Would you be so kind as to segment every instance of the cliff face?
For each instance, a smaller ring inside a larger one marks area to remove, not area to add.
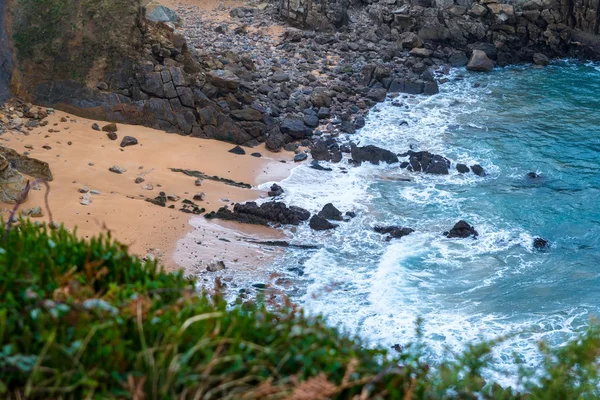
[[[12,71],[12,55],[9,47],[9,43],[7,35],[5,19],[6,15],[5,13],[7,4],[6,5],[6,0],[0,0],[0,103],[10,97],[9,88]]]

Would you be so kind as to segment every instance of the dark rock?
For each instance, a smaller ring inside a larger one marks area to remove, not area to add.
[[[317,127],[319,124],[319,120],[317,116],[307,115],[305,117],[304,115],[303,121],[306,126],[313,128]]]
[[[262,154],[258,152],[255,152],[251,153],[251,156],[258,158],[261,158],[262,156]]]
[[[310,212],[301,208],[292,206],[288,208],[283,202],[265,202],[259,206],[254,202],[250,202],[243,204],[236,204],[232,212],[227,207],[223,207],[216,212],[207,213],[205,218],[216,218],[244,223],[263,225],[267,225],[273,223],[294,225],[298,225],[303,221],[310,219]]]
[[[492,60],[488,57],[484,51],[480,50],[473,50],[473,54],[466,68],[471,71],[478,72],[490,72],[494,69],[494,64]]]
[[[113,132],[107,132],[106,134],[109,139],[114,141],[118,139],[117,133]]]
[[[349,211],[345,213],[345,217],[346,216],[350,218],[354,218],[356,217],[356,213],[352,211]]]
[[[322,164],[321,166],[317,160],[313,160],[310,165],[310,168],[321,171],[325,171],[329,172],[333,170],[331,168],[323,167]]]
[[[307,131],[306,127],[303,121],[295,118],[285,118],[281,124],[280,129],[281,133],[290,135],[292,138],[300,140],[306,138]]]
[[[108,124],[102,127],[102,131],[109,132],[117,132],[118,129],[116,124],[114,123],[110,123],[112,124]]]
[[[471,236],[477,239],[478,233],[473,227],[463,220],[462,220],[457,223],[454,226],[450,231],[444,233],[445,236],[449,238],[467,238]]]
[[[329,222],[329,221],[322,217],[318,215],[313,215],[309,222],[309,225],[311,229],[318,231],[330,230],[335,228],[338,226]]]
[[[339,128],[341,132],[352,134],[356,133],[356,129],[353,123],[352,123],[348,121],[342,121]]]
[[[306,153],[302,152],[297,154],[296,154],[294,158],[294,162],[300,162],[305,161],[308,157],[308,155]]]
[[[486,176],[486,173],[484,169],[478,164],[476,164],[471,166],[471,169],[474,174],[481,177]]]
[[[403,157],[409,156],[409,164],[408,169],[414,172],[422,172],[430,174],[446,175],[449,174],[449,169],[451,164],[449,160],[442,156],[423,151],[419,152],[409,151],[401,155]]]
[[[385,101],[387,94],[387,89],[383,88],[375,88],[370,90],[367,94],[367,98],[377,102],[381,102]]]
[[[533,245],[534,249],[541,250],[547,249],[550,247],[549,242],[545,239],[539,237],[535,237],[537,238],[534,238]]]
[[[92,129],[98,131],[100,131],[101,130],[98,124],[96,123],[95,122],[92,126]]]
[[[317,113],[317,118],[321,119],[325,119],[330,117],[331,113],[330,114],[330,109],[326,107],[320,107]]]
[[[268,136],[265,145],[267,149],[274,152],[278,152],[282,149],[285,144],[285,136],[281,133],[279,129],[274,129]]]
[[[146,201],[158,206],[162,207],[166,207],[167,197],[162,194],[158,196],[152,199],[153,198],[147,198],[145,199]]]
[[[273,184],[271,187],[269,192],[268,193],[268,194],[270,197],[274,197],[282,195],[284,192],[283,188],[277,184]]]
[[[360,147],[352,144],[351,151],[351,155],[353,160],[358,163],[367,162],[378,165],[381,162],[385,162],[389,164],[396,163],[399,161],[397,156],[393,152],[371,145]]]
[[[331,203],[327,203],[323,208],[317,215],[328,220],[332,220],[341,221],[343,220],[342,213]]]
[[[356,129],[360,129],[364,127],[366,124],[365,118],[361,116],[357,116],[355,119],[354,124],[356,128]]]
[[[109,171],[110,171],[114,173],[120,174],[124,174],[122,173],[126,172],[126,169],[121,167],[117,165],[115,165],[111,167],[110,166]]]
[[[460,173],[466,173],[470,172],[470,168],[466,165],[464,164],[460,164],[460,163],[456,165],[456,170]]]
[[[245,155],[246,153],[244,149],[239,146],[235,146],[235,147],[229,150],[228,152],[231,153],[239,155]]]
[[[545,66],[549,65],[550,61],[548,57],[541,53],[535,53],[533,56],[533,61],[536,65],[541,66]]]
[[[533,180],[537,179],[541,177],[541,175],[540,175],[535,172],[529,172],[527,175],[528,178],[532,180]]]
[[[138,143],[137,139],[131,136],[124,136],[120,144],[120,147],[125,147],[135,145],[139,144]]]
[[[394,226],[389,226],[385,227],[381,226],[374,227],[374,231],[381,234],[385,234],[389,235],[387,238],[388,241],[394,238],[401,238],[410,234],[414,232],[414,230],[410,228]]]
[[[233,110],[230,115],[235,119],[245,121],[260,121],[263,119],[263,115],[261,112],[251,108],[247,108],[239,110]]]

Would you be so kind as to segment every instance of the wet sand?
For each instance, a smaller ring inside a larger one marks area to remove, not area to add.
[[[195,193],[204,192],[205,200],[194,202],[208,211],[215,210],[224,205],[263,197],[267,194],[257,189],[244,189],[204,179],[201,186],[195,186],[196,178],[173,172],[169,168],[191,169],[256,186],[262,183],[281,180],[288,176],[293,163],[281,164],[280,159],[291,160],[291,154],[273,154],[262,148],[246,149],[247,155],[235,155],[228,152],[234,145],[218,141],[193,138],[142,127],[118,124],[117,140],[110,140],[105,132],[92,130],[93,121],[57,112],[48,118],[49,125],[25,133],[9,132],[0,138],[1,144],[49,163],[54,179],[50,184],[49,204],[54,220],[73,230],[76,226],[80,237],[88,238],[102,232],[110,232],[114,238],[129,246],[133,253],[142,256],[152,252],[170,269],[180,266],[193,269],[194,265],[214,259],[239,259],[252,260],[257,249],[243,241],[231,240],[238,235],[237,224],[229,225],[226,233],[220,224],[204,221],[204,217],[195,217],[198,233],[190,223],[190,215],[179,211],[182,201],[168,202],[167,206],[174,204],[175,210],[151,204],[144,198],[155,198],[160,192],[192,200]],[[42,206],[45,217],[37,219],[48,221],[48,213],[44,205],[44,189],[32,191],[22,209]],[[242,230],[250,235],[269,238],[281,235],[276,230],[262,227],[244,226]],[[211,251],[200,251],[194,248],[194,237],[214,238],[218,235],[231,237],[229,241],[204,239]],[[99,193],[90,195],[92,204],[81,205],[79,189],[84,186]],[[137,138],[139,145],[120,148],[121,139],[126,135]],[[127,169],[122,175],[108,171],[114,164]],[[12,205],[0,204],[5,216]],[[260,152],[265,157],[259,158],[251,156],[251,152]],[[134,181],[141,176],[145,181],[139,184]],[[98,122],[101,128],[107,123]],[[173,254],[177,248],[179,255]]]

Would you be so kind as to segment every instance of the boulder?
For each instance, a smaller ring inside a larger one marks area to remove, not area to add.
[[[293,138],[299,140],[304,139],[307,135],[307,129],[303,121],[299,119],[295,118],[285,118],[280,125],[280,129],[281,133],[290,135]]]
[[[116,132],[118,129],[116,124],[114,123],[110,123],[112,124],[108,124],[102,127],[102,131],[107,132]]]
[[[478,164],[476,164],[471,166],[471,169],[474,174],[481,177],[486,176],[486,173],[484,169]]]
[[[450,231],[444,233],[445,236],[449,238],[467,238],[473,235],[473,238],[477,238],[478,232],[469,224],[463,220],[462,220],[457,223],[454,226]]]
[[[538,250],[542,250],[547,249],[550,247],[548,240],[544,239],[540,237],[536,237],[533,241],[533,245],[534,249]]]
[[[239,89],[240,83],[240,79],[232,72],[228,70],[214,70],[206,73],[206,78],[208,82],[223,92],[234,92]]]
[[[545,66],[549,65],[550,61],[548,57],[541,53],[535,53],[533,56],[533,61],[536,65],[541,66]]]
[[[355,145],[352,145],[351,150],[351,156],[354,161],[358,163],[367,162],[378,165],[381,161],[390,164],[396,163],[399,161],[397,156],[392,152],[388,150],[380,148],[376,146],[372,145],[368,145],[363,147],[359,147]]]
[[[48,163],[20,154],[16,151],[10,148],[0,145],[0,156],[2,156],[9,162],[11,167],[21,173],[37,179],[40,179],[48,181],[52,181],[53,177]]]
[[[152,1],[144,7],[144,14],[147,21],[158,23],[170,23],[175,24],[179,21],[179,17],[174,11],[167,7],[161,4],[157,1]]]
[[[9,203],[16,203],[20,198],[21,194],[26,187],[28,182],[23,175],[16,170],[12,168],[10,162],[2,155],[0,155],[0,202]]]
[[[470,168],[467,165],[459,163],[459,164],[456,165],[456,170],[460,173],[462,174],[470,172]]]
[[[409,161],[407,167],[409,171],[416,172],[422,172],[430,174],[445,175],[449,174],[449,169],[451,164],[449,160],[442,156],[423,151],[419,152],[409,151],[406,153],[400,155],[403,157],[409,157]]]
[[[389,241],[394,238],[401,238],[410,234],[414,232],[414,230],[410,228],[395,226],[375,226],[374,231],[381,234],[386,234],[389,236],[385,239]]]
[[[271,201],[264,203],[259,206],[255,202],[241,203],[235,204],[232,212],[226,207],[221,208],[216,212],[212,212],[205,215],[207,219],[215,218],[234,221],[243,223],[263,225],[267,226],[271,223],[298,225],[302,222],[310,219],[310,212],[301,208],[292,206],[288,207],[282,202]]]
[[[323,208],[317,215],[328,220],[342,221],[343,219],[342,213],[331,203],[327,203]]]
[[[318,215],[313,215],[309,222],[309,225],[311,229],[318,231],[330,230],[333,229],[337,227],[337,225],[333,224],[324,218]]]
[[[284,192],[283,188],[277,184],[273,184],[270,188],[270,191],[268,192],[268,196],[272,197],[281,196]]]
[[[128,146],[137,145],[138,143],[138,142],[136,138],[131,136],[124,136],[119,146],[123,148]]]
[[[466,68],[471,71],[478,72],[489,72],[493,70],[494,64],[492,60],[488,57],[484,51],[480,50],[473,50],[473,53],[469,62]]]
[[[296,154],[294,158],[294,162],[300,162],[305,161],[308,157],[308,155],[306,153],[302,152],[297,154]]]
[[[245,121],[260,121],[263,119],[263,115],[260,111],[250,108],[247,108],[239,110],[233,110],[230,115],[235,119]]]
[[[235,146],[235,147],[229,150],[228,152],[233,154],[240,155],[245,155],[246,153],[244,149],[239,146]]]

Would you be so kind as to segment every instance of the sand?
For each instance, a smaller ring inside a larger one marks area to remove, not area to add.
[[[80,237],[88,238],[103,232],[110,232],[114,238],[129,246],[133,253],[142,256],[152,253],[171,269],[181,266],[189,268],[212,259],[239,259],[252,260],[257,248],[239,240],[236,225],[227,224],[227,230],[221,225],[204,221],[204,217],[195,217],[193,224],[199,227],[195,233],[189,215],[179,211],[181,202],[168,202],[176,205],[175,209],[164,208],[146,202],[144,198],[154,198],[161,192],[191,199],[195,193],[205,192],[205,201],[194,201],[209,211],[217,209],[223,205],[265,197],[266,193],[256,189],[244,189],[206,180],[197,188],[195,178],[170,171],[170,168],[190,169],[255,185],[272,181],[279,181],[288,175],[294,163],[281,164],[280,159],[292,159],[290,154],[273,154],[262,148],[247,149],[247,155],[235,155],[228,152],[234,145],[218,141],[192,138],[143,127],[118,124],[118,140],[111,141],[104,132],[92,130],[93,121],[58,112],[48,118],[49,125],[26,133],[10,132],[0,138],[2,144],[49,163],[54,179],[50,184],[49,204],[54,220],[73,230],[76,226]],[[278,232],[269,228],[246,226],[242,228],[246,235],[269,238],[281,236]],[[44,207],[44,189],[31,192],[23,208]],[[210,252],[198,252],[194,245],[200,238],[217,237],[229,236],[229,242],[204,240],[210,247]],[[81,205],[79,189],[85,186],[100,193],[91,195],[92,204]],[[138,138],[139,145],[120,148],[120,140],[126,135]],[[108,171],[113,164],[128,169],[122,175]],[[265,156],[261,158],[250,156],[250,152],[260,152]],[[5,215],[12,206],[0,203]],[[136,177],[143,177],[146,182],[135,184]],[[45,217],[37,220],[48,220],[48,212],[44,209]],[[144,190],[145,185],[152,185],[154,190]],[[175,258],[174,252],[178,247],[180,252]],[[48,129],[59,131],[49,134]],[[97,122],[101,127],[107,123]]]

